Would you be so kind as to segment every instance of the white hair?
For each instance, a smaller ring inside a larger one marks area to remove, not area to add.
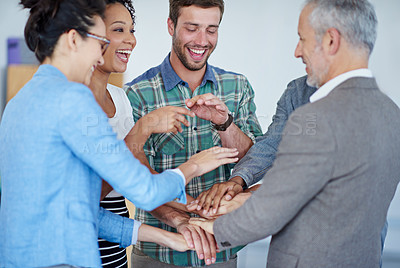
[[[372,53],[377,36],[377,17],[373,5],[367,0],[306,0],[304,7],[310,5],[313,9],[309,17],[309,21],[311,26],[315,32],[317,41],[321,42],[323,36],[329,28],[333,28],[337,29],[343,38],[350,44],[357,48],[363,49],[367,51],[369,55]]]

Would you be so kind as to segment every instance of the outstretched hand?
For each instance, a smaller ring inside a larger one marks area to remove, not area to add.
[[[194,155],[186,162],[179,166],[179,168],[185,176],[187,184],[193,177],[200,176],[215,169],[220,166],[231,163],[237,162],[238,160],[237,156],[239,152],[236,148],[227,148],[217,146],[203,151]]]
[[[211,93],[196,96],[191,99],[185,99],[185,103],[189,109],[195,113],[199,118],[210,121],[215,124],[224,124],[228,119],[228,113],[229,111],[227,107],[224,102]]]

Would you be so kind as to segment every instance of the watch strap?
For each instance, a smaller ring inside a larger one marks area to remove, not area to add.
[[[217,130],[218,131],[226,131],[226,129],[230,126],[233,121],[233,117],[231,113],[228,113],[228,117],[227,121],[223,124],[218,124],[220,125],[212,123],[213,128]]]

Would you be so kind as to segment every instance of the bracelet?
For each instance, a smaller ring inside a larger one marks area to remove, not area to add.
[[[212,123],[213,128],[217,130],[218,131],[226,131],[226,129],[230,126],[233,121],[233,117],[231,113],[229,111],[228,116],[228,118],[226,122],[224,124],[220,124],[220,125]]]

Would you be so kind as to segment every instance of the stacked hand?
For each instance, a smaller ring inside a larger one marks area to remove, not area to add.
[[[207,216],[216,216],[220,203],[223,199],[227,201],[232,200],[237,194],[242,192],[243,190],[242,184],[240,184],[238,179],[234,178],[225,182],[214,184],[210,189],[203,192],[197,197],[195,201],[188,205],[187,208],[190,211],[195,211],[195,210],[199,211],[203,209],[203,214]]]
[[[197,218],[191,218],[189,222],[191,224],[195,225],[199,227],[205,231],[211,234],[214,234],[213,229],[213,227],[215,219],[211,219]]]
[[[224,200],[221,201],[221,204],[217,212],[214,216],[215,217],[214,219],[198,218],[191,218],[189,222],[189,223],[197,226],[202,228],[205,231],[211,234],[214,234],[213,227],[214,222],[216,217],[229,213],[243,205],[246,200],[251,196],[251,192],[247,192],[245,193],[241,193],[235,196],[232,200],[228,201]]]
[[[219,204],[218,210],[215,212],[211,218],[191,218],[189,223],[200,227],[205,231],[209,233],[214,234],[213,227],[214,222],[216,218],[222,215],[229,213],[242,206],[251,196],[253,191],[257,190],[261,185],[256,185],[243,192],[239,193],[234,196],[231,200],[222,199]],[[198,204],[197,200],[192,202],[193,203],[188,205],[188,209],[197,209]]]
[[[215,263],[216,259],[217,246],[213,235],[205,231],[199,227],[195,225],[189,224],[188,219],[179,224],[177,228],[178,233],[182,234],[186,242],[190,249],[195,249],[199,259],[204,259],[206,264],[209,265]]]

